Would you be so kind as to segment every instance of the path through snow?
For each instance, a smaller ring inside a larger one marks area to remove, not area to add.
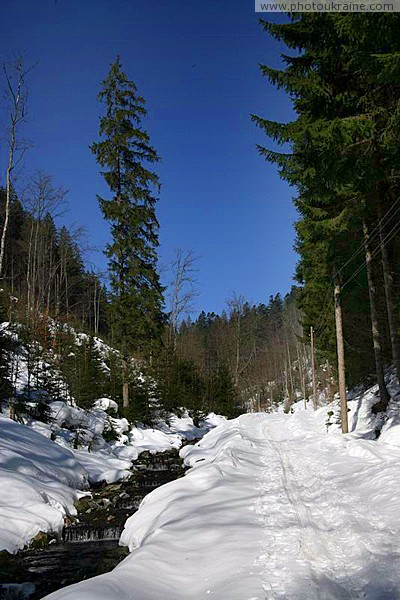
[[[187,447],[181,452],[192,468],[185,477],[160,488],[147,497],[138,512],[128,520],[121,540],[133,550],[129,557],[110,573],[57,592],[47,597],[56,600],[198,600],[210,597],[216,600],[320,600],[343,599],[393,600],[400,598],[400,449],[339,434],[327,435],[319,416],[300,411],[294,415],[272,414],[244,415],[213,430],[196,447]]]
[[[256,505],[256,512],[265,529],[264,552],[259,560],[263,565],[263,579],[266,598],[346,599],[351,598],[400,598],[400,563],[399,515],[393,512],[393,501],[399,498],[399,479],[386,490],[381,479],[385,470],[377,456],[367,454],[370,446],[374,449],[375,442],[355,441],[346,442],[340,435],[330,436],[318,432],[313,415],[303,412],[287,420],[286,427],[282,427],[282,416],[271,416],[264,424],[263,461],[266,467],[259,481],[260,497]],[[346,445],[360,446],[356,456],[348,455]],[[398,467],[391,458],[388,463],[400,474]],[[385,460],[384,467],[391,469]]]

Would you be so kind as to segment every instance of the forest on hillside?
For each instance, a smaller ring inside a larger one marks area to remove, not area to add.
[[[287,44],[283,70],[261,66],[261,74],[290,95],[297,118],[291,123],[277,123],[264,114],[250,117],[269,137],[259,151],[264,158],[276,164],[282,177],[293,187],[299,217],[296,224],[298,261],[296,275],[297,285],[283,298],[278,294],[258,304],[235,293],[221,314],[202,312],[193,319],[195,258],[191,251],[178,251],[170,270],[170,287],[161,285],[157,256],[159,228],[156,211],[161,185],[155,168],[159,158],[144,127],[146,104],[117,56],[99,90],[99,134],[91,149],[110,193],[106,198],[98,198],[100,210],[110,227],[110,241],[105,251],[108,258],[108,274],[100,274],[85,264],[85,241],[79,233],[58,224],[68,196],[45,170],[23,176],[24,184],[15,175],[26,149],[23,132],[28,102],[29,66],[21,57],[6,65],[4,86],[9,97],[4,119],[7,123],[0,193],[1,215],[0,239],[1,320],[10,324],[1,331],[1,400],[12,400],[17,415],[25,412],[37,389],[84,407],[104,395],[118,401],[122,413],[134,420],[151,421],[155,401],[168,411],[185,407],[197,415],[213,410],[232,417],[245,410],[266,410],[283,401],[287,410],[299,398],[332,398],[338,389],[337,350],[343,345],[347,385],[377,380],[383,410],[389,401],[383,374],[390,363],[400,368],[399,328],[400,310],[400,247],[397,234],[400,230],[400,18],[398,14],[366,14],[316,13],[291,15],[286,24],[261,22],[266,34]],[[17,390],[11,358],[23,349],[28,353],[30,374],[25,389]],[[316,391],[312,387],[310,332],[313,327],[317,351]],[[56,385],[50,369],[61,375],[66,386]],[[338,316],[343,319],[343,338],[337,337]],[[88,334],[78,344],[75,332]],[[99,337],[109,350],[99,351]]]

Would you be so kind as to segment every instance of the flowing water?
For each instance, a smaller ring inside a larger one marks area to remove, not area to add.
[[[43,547],[23,551],[14,556],[0,553],[0,600],[39,600],[48,594],[58,589],[111,570],[128,554],[128,550],[118,546],[118,541],[126,519],[137,510],[142,499],[152,490],[181,476],[184,471],[177,450],[154,455],[142,454],[135,465],[131,479],[125,482],[97,486],[91,490],[92,496],[81,499],[77,505],[78,515],[77,520],[68,520],[59,540],[44,536],[35,542]]]

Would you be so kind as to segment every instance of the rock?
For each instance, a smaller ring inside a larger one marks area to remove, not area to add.
[[[32,548],[36,549],[45,548],[49,543],[49,536],[48,534],[41,531],[32,539],[30,546]]]

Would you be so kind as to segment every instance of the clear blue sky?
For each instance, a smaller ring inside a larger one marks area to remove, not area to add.
[[[296,258],[293,248],[295,211],[291,199],[293,192],[279,177],[274,166],[268,164],[258,155],[255,144],[268,142],[249,119],[251,113],[282,121],[292,118],[290,100],[261,77],[257,64],[280,65],[279,53],[285,49],[261,30],[252,0],[2,0],[0,8],[0,58],[2,62],[21,50],[28,64],[39,63],[29,76],[29,121],[23,132],[34,144],[25,159],[26,173],[39,168],[52,175],[55,184],[68,188],[69,213],[63,219],[68,225],[74,222],[86,228],[90,245],[103,248],[108,238],[108,225],[102,220],[95,193],[107,194],[89,145],[98,138],[98,118],[101,110],[96,98],[100,85],[117,53],[121,55],[123,68],[147,101],[148,117],[144,125],[163,161],[157,168],[162,184],[158,213],[160,224],[160,261],[167,264],[175,247],[192,248],[199,257],[197,277],[201,293],[197,300],[197,309],[220,311],[233,291],[244,294],[250,301],[261,302],[277,292],[285,293],[290,289]],[[107,263],[99,250],[90,254],[90,259],[102,268]],[[0,182],[4,180],[6,154],[2,145]],[[271,15],[271,19],[284,20],[283,15]],[[4,107],[2,103],[0,120],[4,123]]]

